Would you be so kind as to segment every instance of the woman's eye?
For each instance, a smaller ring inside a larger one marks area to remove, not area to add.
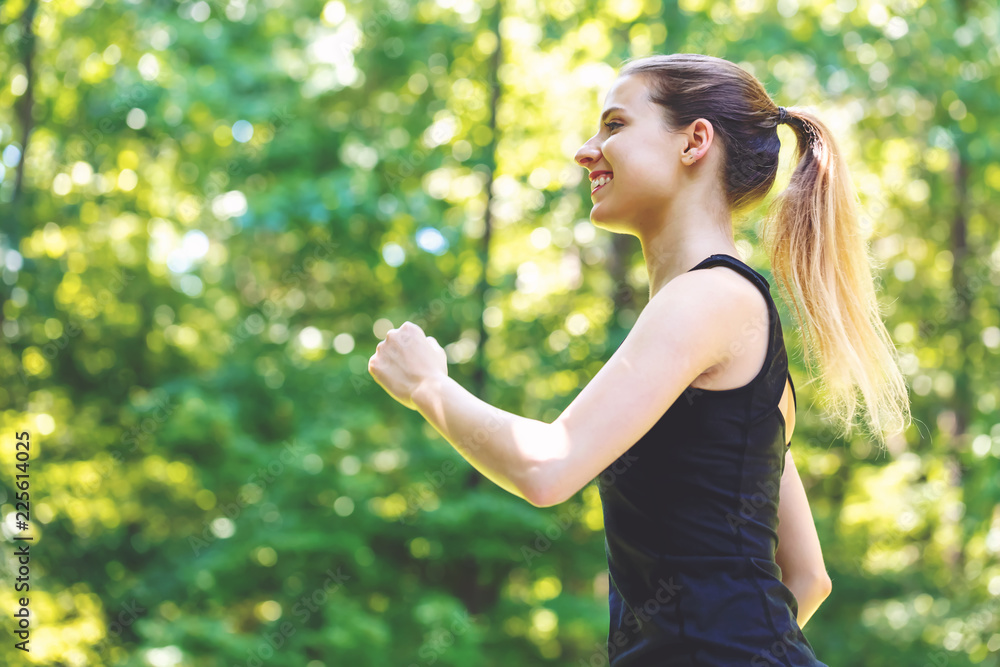
[[[605,126],[609,128],[609,130],[613,131],[614,129],[612,125],[620,127],[624,125],[623,124],[617,122],[612,121],[604,123]]]

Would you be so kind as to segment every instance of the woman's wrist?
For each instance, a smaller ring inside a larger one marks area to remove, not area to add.
[[[440,395],[443,383],[451,379],[447,374],[439,374],[424,378],[417,386],[411,394],[411,401],[419,413],[424,414],[435,405],[436,398]]]

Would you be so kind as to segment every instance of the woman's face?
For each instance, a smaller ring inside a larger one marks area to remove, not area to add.
[[[661,107],[649,101],[645,84],[641,77],[632,75],[617,79],[607,94],[600,130],[580,148],[575,157],[576,161],[590,172],[592,202],[591,221],[596,226],[625,233],[634,233],[643,227],[658,223],[676,192],[682,154],[688,142],[685,133],[670,134],[663,124]],[[595,189],[594,184],[602,181],[600,175],[612,178],[609,182]]]

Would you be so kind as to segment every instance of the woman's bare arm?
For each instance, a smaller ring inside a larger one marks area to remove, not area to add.
[[[778,512],[779,522],[778,531],[778,548],[774,559],[781,570],[783,583],[791,590],[798,603],[798,625],[802,628],[830,593],[833,584],[826,571],[819,540],[804,488],[793,459],[791,449],[785,454],[785,468],[781,479]]]
[[[421,381],[407,398],[421,415],[471,464],[493,482],[537,506],[551,506],[569,499],[633,446],[654,425],[700,374],[726,357],[750,333],[759,331],[759,290],[733,271],[717,268],[680,274],[663,287],[644,307],[624,342],[552,424],[515,415],[491,406],[442,373]],[[387,348],[403,355],[408,346],[402,342],[411,333],[419,344],[424,333],[411,323],[404,323]],[[392,374],[379,369],[384,363],[391,371],[392,359],[379,360],[379,353],[368,364],[375,377]]]

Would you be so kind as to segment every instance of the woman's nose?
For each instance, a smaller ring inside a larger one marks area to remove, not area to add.
[[[592,140],[588,140],[577,152],[575,156],[575,160],[581,167],[585,167],[597,161],[600,157],[600,151]]]

